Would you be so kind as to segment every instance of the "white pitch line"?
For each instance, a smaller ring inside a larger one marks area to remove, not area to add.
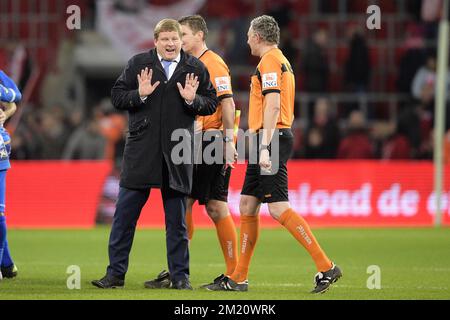
[[[392,290],[393,289],[408,290],[412,289],[425,290],[438,290],[447,291],[450,289],[447,287],[423,287],[425,286],[411,287],[385,286],[381,285],[381,290],[386,289]],[[299,284],[291,283],[253,283],[256,287],[259,286],[281,287],[302,287],[309,286],[304,284],[298,283]],[[365,287],[347,285],[337,284],[333,284],[333,287],[340,288],[362,289],[365,289],[370,290]]]

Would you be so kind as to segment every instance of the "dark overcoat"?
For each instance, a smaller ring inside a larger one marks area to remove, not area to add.
[[[209,73],[201,61],[186,53],[181,50],[181,58],[170,80],[168,81],[155,48],[148,52],[137,55],[130,59],[111,91],[112,102],[115,108],[128,111],[129,119],[129,131],[127,135],[121,173],[120,186],[132,189],[140,189],[152,187],[160,188],[162,183],[163,160],[168,166],[170,188],[186,194],[190,193],[192,186],[193,158],[193,152],[184,153],[186,149],[174,153],[191,159],[190,161],[174,162],[171,156],[173,148],[177,146],[175,150],[190,140],[189,147],[193,149],[195,115],[209,115],[215,112],[218,102],[215,90],[210,81]],[[143,103],[139,95],[137,75],[146,67],[153,70],[152,83],[160,81],[159,85],[151,95]],[[177,87],[177,81],[184,87],[187,73],[194,73],[199,78],[199,85],[193,105],[188,105],[181,96]],[[183,129],[183,138],[172,142],[172,133],[178,129]]]

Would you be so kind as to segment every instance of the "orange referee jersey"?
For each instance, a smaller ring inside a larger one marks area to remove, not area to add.
[[[281,50],[277,48],[273,48],[264,54],[259,63],[255,72],[251,78],[251,85],[249,105],[249,128],[252,132],[256,132],[263,127],[264,112],[265,106],[265,95],[272,92],[280,93],[281,100],[280,112],[276,128],[290,128],[294,118],[295,77],[291,66],[289,62],[283,54]]]
[[[228,67],[220,56],[208,49],[202,54],[199,58],[205,65],[208,70],[212,84],[216,90],[219,101],[225,98],[231,97],[233,96],[231,83],[230,72]],[[200,116],[196,118],[197,122],[201,123],[203,127],[203,131],[210,129],[216,129],[220,130],[223,128],[222,123],[222,105],[219,104],[215,113],[208,116]]]

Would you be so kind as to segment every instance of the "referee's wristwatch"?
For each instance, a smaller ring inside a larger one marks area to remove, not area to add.
[[[270,146],[269,145],[261,144],[259,148],[259,151],[268,150],[268,151],[270,150]]]

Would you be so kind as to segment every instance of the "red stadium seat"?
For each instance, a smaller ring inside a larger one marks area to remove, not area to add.
[[[311,7],[311,0],[302,0],[300,1],[294,1],[292,5],[294,12],[300,15],[307,15],[310,13]]]
[[[343,91],[343,75],[338,73],[331,73],[330,76],[329,85],[331,93],[332,92],[336,92]]]
[[[343,67],[349,55],[349,49],[347,46],[343,47],[342,46],[336,48],[336,62],[339,67]]]
[[[387,92],[394,93],[397,91],[396,82],[397,78],[397,74],[395,73],[389,73],[387,76],[387,86],[386,88]]]

